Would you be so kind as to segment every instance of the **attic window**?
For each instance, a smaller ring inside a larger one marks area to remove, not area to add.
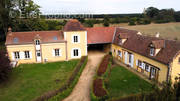
[[[15,43],[19,42],[18,41],[18,38],[14,38],[13,41]]]
[[[150,50],[150,56],[154,56],[155,52],[155,48],[153,47],[151,47]]]
[[[40,40],[35,40],[35,44],[38,45],[40,45]]]
[[[57,40],[59,39],[55,36],[54,35],[53,40]]]

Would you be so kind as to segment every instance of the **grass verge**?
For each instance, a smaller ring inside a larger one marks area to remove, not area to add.
[[[86,65],[88,60],[88,58],[87,56],[85,61],[78,72],[74,79],[67,89],[60,93],[59,93],[55,96],[47,100],[48,101],[60,101],[69,96],[73,89],[77,83],[80,77],[80,76]]]

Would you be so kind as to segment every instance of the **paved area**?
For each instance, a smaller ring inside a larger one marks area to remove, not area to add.
[[[105,54],[106,53],[95,51],[90,51],[92,52],[88,52],[88,61],[86,66],[81,75],[79,80],[77,84],[70,95],[62,101],[90,101],[90,90],[92,83],[94,75],[95,75],[97,66],[99,65],[101,61]]]

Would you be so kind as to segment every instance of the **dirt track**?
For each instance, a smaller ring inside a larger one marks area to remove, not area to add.
[[[93,79],[94,74],[95,76],[96,70],[96,69],[98,65],[101,61],[103,57],[105,54],[105,53],[94,51],[93,52],[89,52],[88,55],[88,62],[80,77],[80,78],[77,84],[70,95],[71,96],[69,96],[62,101],[90,101],[90,90]]]

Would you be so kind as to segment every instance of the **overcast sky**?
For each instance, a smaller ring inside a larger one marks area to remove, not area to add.
[[[165,8],[173,8],[177,11],[178,10],[180,10],[180,0],[33,0],[35,3],[41,6],[41,10],[44,14],[61,13],[69,14],[70,13],[82,13],[101,14],[112,14],[119,13],[117,14],[126,13],[142,13],[144,8],[150,7],[151,6],[156,7],[160,9]]]

